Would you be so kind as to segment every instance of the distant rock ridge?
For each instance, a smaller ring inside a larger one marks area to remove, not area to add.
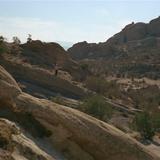
[[[154,37],[156,39],[160,37],[160,17],[157,18],[152,20],[148,23],[141,23],[143,22],[135,23],[133,22],[122,29],[122,31],[121,31],[110,38],[105,42],[96,44],[88,43],[86,41],[77,43],[72,46],[72,47],[68,49],[68,51],[73,59],[78,60],[84,59],[86,58],[93,59],[101,57],[110,57],[114,56],[115,53],[119,52],[117,49],[117,45],[123,47],[123,45],[127,45],[127,43],[134,41],[136,41],[146,39],[150,37]]]

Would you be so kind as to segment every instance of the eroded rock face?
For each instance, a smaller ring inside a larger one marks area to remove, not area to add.
[[[72,160],[107,160],[105,159],[115,160],[119,159],[126,160],[159,160],[156,156],[145,149],[145,147],[138,143],[134,140],[121,131],[107,124],[78,111],[73,109],[62,106],[44,99],[39,99],[29,95],[25,93],[22,93],[15,95],[13,100],[16,105],[13,107],[11,103],[9,109],[13,114],[17,112],[22,114],[26,113],[30,115],[36,121],[42,126],[49,131],[50,134],[48,136],[49,142],[69,159]],[[4,88],[3,83],[0,83],[0,90],[7,88],[9,85]],[[38,154],[37,153],[32,145],[30,145],[34,154]],[[11,77],[8,77],[11,83],[15,83]],[[3,74],[4,70],[0,70],[1,74],[1,78]],[[5,102],[5,99],[1,99],[0,102]],[[20,126],[23,127],[23,123],[20,123]],[[37,130],[41,129],[38,126]],[[28,133],[29,131],[27,128],[26,130]]]

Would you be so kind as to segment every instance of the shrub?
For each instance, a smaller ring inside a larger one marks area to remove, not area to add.
[[[5,47],[4,43],[0,43],[0,56],[2,54],[6,51],[6,47]]]
[[[81,69],[85,71],[86,70],[88,70],[88,64],[82,64],[80,65]]]
[[[90,89],[91,90],[95,91],[96,93],[101,94],[107,97],[112,98],[114,97],[119,98],[122,96],[122,93],[121,93],[119,85],[115,82],[117,81],[106,81],[105,79],[92,76],[90,77],[88,77],[85,83],[86,83],[86,87]]]
[[[30,43],[32,40],[32,35],[30,34],[28,34],[27,43]]]
[[[2,36],[0,36],[0,43],[1,45],[4,41],[6,39]]]
[[[158,112],[154,112],[156,113],[152,113],[152,124],[155,132],[160,132],[160,113]]]
[[[152,140],[152,138],[154,135],[155,134],[153,125],[152,120],[152,119],[149,113],[145,112],[140,113],[136,114],[135,119],[135,126],[137,130],[138,131],[139,131],[143,139]]]
[[[105,100],[102,96],[98,95],[95,95],[90,97],[86,99],[85,99],[80,108],[81,108],[82,111],[86,112],[86,113],[95,117],[101,120],[105,120],[103,121],[110,119],[112,115],[113,111],[112,107],[108,104],[107,104]]]

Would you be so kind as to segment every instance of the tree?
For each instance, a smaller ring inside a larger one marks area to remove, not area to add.
[[[32,37],[31,39],[32,35],[30,34],[28,34],[27,43],[30,43],[32,41]]]
[[[0,36],[0,43],[1,45],[4,41],[6,39],[2,36]]]
[[[13,39],[13,43],[19,45],[21,42],[19,38],[15,36],[11,39]]]
[[[5,38],[2,36],[0,36],[0,55],[4,53],[6,51],[6,47],[5,42],[4,44]]]

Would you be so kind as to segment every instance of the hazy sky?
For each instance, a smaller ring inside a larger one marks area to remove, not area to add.
[[[32,33],[33,39],[40,39],[44,41],[57,41],[76,42],[85,40],[89,42],[95,42],[106,41],[109,37],[118,32],[127,24],[133,22],[149,22],[150,20],[160,16],[160,0],[123,0],[0,0],[0,33],[9,39],[14,36],[18,36],[24,43],[29,32],[31,35]]]

